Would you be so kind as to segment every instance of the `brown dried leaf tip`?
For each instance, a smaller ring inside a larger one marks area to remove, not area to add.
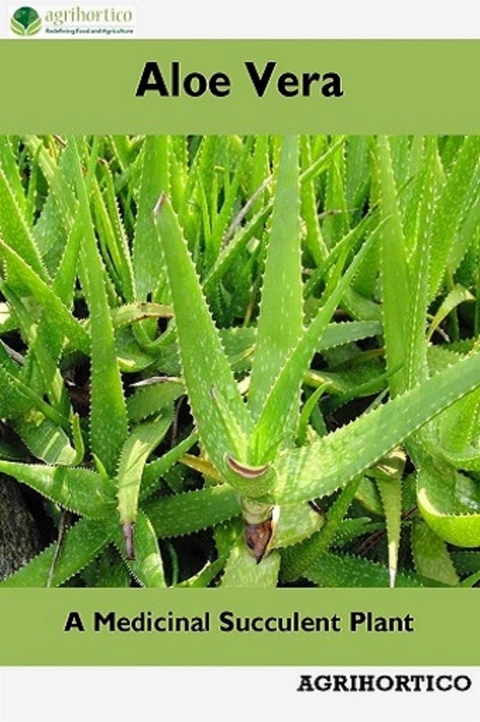
[[[166,193],[162,192],[159,197],[155,206],[153,212],[154,217],[156,217],[160,211],[165,202],[167,201],[168,197]]]
[[[257,467],[250,466],[242,463],[236,460],[231,456],[227,454],[226,460],[229,467],[235,472],[241,476],[246,479],[255,479],[261,476],[270,468],[270,464],[267,464]]]
[[[272,520],[269,518],[263,522],[255,524],[247,524],[245,528],[245,538],[247,546],[252,553],[256,560],[258,565],[264,557],[273,534],[273,527]]]
[[[124,536],[125,550],[126,558],[129,560],[135,560],[134,543],[133,533],[134,529],[134,523],[126,523],[122,525],[123,538]]]

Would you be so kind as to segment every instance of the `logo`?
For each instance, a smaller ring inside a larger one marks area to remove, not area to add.
[[[16,9],[16,3],[22,0],[12,0],[15,4],[11,6],[10,25],[10,32],[21,37],[31,37],[40,33],[40,37],[72,37],[76,38],[134,36],[136,28],[136,7],[132,4],[122,4],[121,0],[110,5],[104,5],[94,1],[77,5],[53,3],[49,2],[45,3],[41,0],[35,0],[36,9],[26,5]]]
[[[41,28],[41,20],[36,10],[30,7],[26,6],[16,10],[11,18],[10,25],[11,30],[16,34],[22,36],[32,36],[38,33]]]

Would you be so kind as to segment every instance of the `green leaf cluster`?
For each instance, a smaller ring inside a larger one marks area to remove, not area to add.
[[[32,489],[42,516],[49,519],[51,543],[42,553],[1,583],[5,586],[206,586],[263,587],[294,584],[329,586],[466,586],[478,583],[478,555],[470,550],[480,546],[480,141],[479,137],[213,136],[106,136],[86,137],[0,137],[0,471]]]

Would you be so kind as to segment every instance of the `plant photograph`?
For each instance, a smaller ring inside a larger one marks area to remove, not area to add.
[[[0,136],[0,587],[178,587],[182,588],[475,587],[480,578],[480,136],[62,136]]]

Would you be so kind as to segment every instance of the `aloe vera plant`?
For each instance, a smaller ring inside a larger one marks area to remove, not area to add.
[[[0,472],[35,490],[38,508],[54,530],[50,546],[3,582],[2,586],[97,585],[268,587],[302,583],[323,586],[464,586],[478,583],[480,534],[480,226],[479,222],[480,144],[479,137],[119,137],[69,138],[0,138],[0,420]],[[69,526],[61,522],[65,509],[74,514]]]

